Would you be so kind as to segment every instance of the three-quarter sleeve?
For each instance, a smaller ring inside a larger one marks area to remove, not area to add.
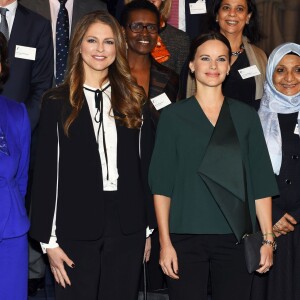
[[[150,165],[149,174],[149,182],[150,188],[153,194],[162,195],[169,197],[171,197],[174,185],[176,174],[177,165],[176,148],[176,126],[175,117],[172,113],[172,107],[168,107],[161,114],[157,129],[156,136],[156,140],[154,149]]]
[[[277,185],[274,173],[272,167],[262,128],[259,118],[256,112],[253,112],[251,126],[249,134],[249,162],[251,179],[253,191],[254,198],[258,199],[266,197],[278,195],[279,194]]]

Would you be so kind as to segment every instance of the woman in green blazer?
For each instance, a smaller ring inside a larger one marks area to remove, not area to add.
[[[160,263],[163,271],[168,277],[168,285],[171,300],[184,299],[195,300],[206,299],[208,275],[211,274],[213,299],[249,299],[252,277],[246,269],[242,239],[243,234],[255,231],[257,216],[266,243],[261,246],[260,273],[267,272],[273,263],[273,252],[274,240],[272,232],[271,205],[271,196],[277,194],[277,188],[258,116],[254,109],[244,103],[224,97],[222,93],[222,83],[230,70],[230,45],[227,39],[218,32],[201,36],[195,40],[191,47],[189,62],[189,66],[196,79],[197,90],[195,96],[169,106],[163,112],[159,122],[155,147],[151,162],[149,180],[153,194],[161,244]]]

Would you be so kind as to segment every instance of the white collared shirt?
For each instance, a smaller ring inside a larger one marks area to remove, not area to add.
[[[178,8],[179,9],[178,16],[179,21],[178,28],[179,29],[183,31],[186,31],[186,23],[185,6],[185,0],[178,0],[179,3]]]
[[[105,139],[107,151],[107,163],[106,160],[104,150],[102,124],[99,131],[99,153],[101,162],[103,182],[103,191],[117,191],[118,176],[119,177],[117,165],[117,132],[116,125],[113,113],[111,109],[111,87],[109,87],[102,93],[103,101],[103,118]],[[97,140],[98,129],[99,125],[95,120],[95,116],[97,112],[95,105],[95,93],[91,91],[84,89],[84,93],[88,104],[92,120],[96,139]],[[101,88],[103,91],[110,83],[106,83]],[[95,90],[96,89],[85,85],[84,86],[91,90]],[[109,178],[107,180],[107,169],[109,174]]]
[[[9,36],[11,35],[12,27],[13,27],[13,23],[15,18],[16,10],[18,5],[18,1],[17,0],[6,6],[0,6],[5,8],[9,10],[6,13],[6,17],[8,25],[9,32]],[[0,14],[0,23],[2,18],[2,17]]]

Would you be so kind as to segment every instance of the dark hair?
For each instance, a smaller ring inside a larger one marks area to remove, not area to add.
[[[8,56],[8,50],[7,41],[4,35],[0,32],[0,61],[1,65],[0,80],[0,90],[2,86],[6,81],[9,75]]]
[[[300,55],[292,51],[286,54],[287,55],[291,55],[300,56]]]
[[[228,58],[230,63],[231,57],[231,52],[232,52],[231,48],[230,43],[226,37],[222,34],[218,32],[211,32],[209,33],[200,35],[193,40],[190,46],[190,49],[188,59],[189,62],[193,61],[195,57],[198,47],[200,46],[207,41],[212,40],[217,40],[225,44],[228,49]]]
[[[121,13],[120,22],[121,26],[126,27],[129,17],[130,13],[137,10],[147,10],[153,13],[156,17],[157,21],[157,25],[159,26],[160,20],[160,14],[156,6],[152,3],[147,0],[135,0],[125,5]]]
[[[255,2],[255,0],[246,0],[248,10],[248,14],[251,13],[251,17],[249,21],[249,24],[246,24],[243,30],[243,35],[247,37],[249,41],[249,42],[254,44],[260,41],[262,37],[262,35],[259,28],[258,15],[257,8]],[[214,4],[212,18],[210,24],[211,29],[215,31],[220,31],[219,23],[216,20],[221,4],[223,0],[216,0]]]

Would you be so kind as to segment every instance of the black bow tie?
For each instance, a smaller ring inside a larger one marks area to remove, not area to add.
[[[102,94],[110,87],[109,83],[104,89],[100,90],[101,89],[94,90],[84,87],[84,89],[94,93],[95,95],[95,108],[97,109],[96,113],[94,117],[95,122],[98,123],[97,138],[96,140],[99,148],[99,134],[102,123],[102,126],[103,146],[105,156],[107,172],[107,176],[106,179],[109,180],[108,160],[106,143],[104,131],[103,112],[103,96]],[[96,117],[99,116],[98,118]]]

